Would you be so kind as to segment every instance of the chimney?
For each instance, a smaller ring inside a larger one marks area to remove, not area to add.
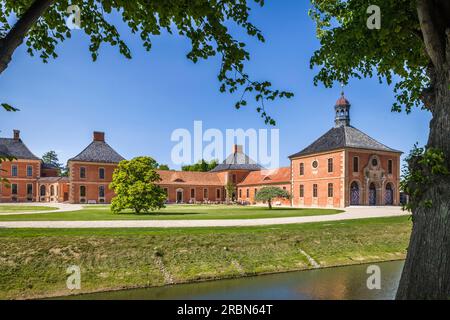
[[[20,140],[20,130],[14,129],[13,132],[13,136],[14,140]]]
[[[102,132],[94,131],[93,134],[93,140],[96,141],[105,142],[105,136],[104,132]]]
[[[232,148],[232,153],[243,153],[243,146],[241,145],[234,144]]]

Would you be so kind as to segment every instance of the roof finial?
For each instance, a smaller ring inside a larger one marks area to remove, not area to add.
[[[344,86],[345,86],[343,81],[342,80],[340,84],[341,88],[341,96],[344,96]]]

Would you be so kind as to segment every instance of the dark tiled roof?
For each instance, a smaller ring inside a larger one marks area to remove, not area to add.
[[[21,139],[16,140],[11,138],[0,138],[0,156],[11,156],[17,159],[38,160],[40,159],[34,155],[27,147],[22,141]]]
[[[401,151],[390,148],[372,138],[361,131],[351,126],[342,126],[338,127],[335,127],[331,129],[307,147],[299,152],[289,156],[289,158],[294,158],[299,156],[333,150],[343,148],[356,148],[401,153]]]
[[[241,152],[236,152],[229,155],[221,164],[217,165],[214,169],[210,170],[210,172],[216,172],[230,170],[247,170],[252,171],[264,169],[264,168],[249,157],[245,154]]]
[[[111,147],[105,142],[101,141],[94,141],[86,147],[81,153],[74,157],[68,160],[71,161],[93,162],[110,163],[118,163],[125,159],[120,155]]]
[[[59,167],[53,164],[47,163],[45,163],[43,162],[41,167],[44,169],[59,169]]]

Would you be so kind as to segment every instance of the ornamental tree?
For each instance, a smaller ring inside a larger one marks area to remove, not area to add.
[[[293,93],[273,89],[270,82],[265,80],[259,81],[252,80],[244,70],[244,63],[250,59],[250,54],[246,49],[246,43],[236,40],[230,32],[230,24],[240,27],[250,36],[264,43],[264,38],[260,30],[249,21],[250,8],[247,4],[247,0],[151,0],[136,0],[132,1],[116,0],[3,0],[0,4],[0,74],[5,70],[12,59],[14,51],[24,42],[30,56],[38,55],[46,63],[52,58],[57,58],[57,45],[71,37],[72,31],[66,22],[70,15],[72,25],[76,26],[90,38],[89,50],[94,61],[98,58],[100,45],[107,44],[116,47],[124,57],[130,59],[132,54],[129,48],[122,38],[112,20],[112,15],[119,15],[131,32],[138,35],[146,51],[150,51],[152,47],[152,39],[164,32],[178,34],[189,39],[192,47],[185,57],[195,63],[199,60],[219,56],[221,60],[221,66],[218,75],[220,86],[220,92],[240,93],[234,108],[238,109],[247,105],[247,97],[252,96],[255,103],[255,109],[267,124],[275,124],[275,120],[265,111],[264,103],[269,100],[292,97]],[[253,0],[262,7],[264,0]],[[18,18],[14,25],[10,24],[11,18]],[[5,103],[1,105],[6,109],[13,107]]]
[[[317,68],[318,72],[314,79],[315,83],[322,82],[326,87],[330,87],[336,82],[347,83],[350,78],[375,77],[392,85],[397,99],[391,108],[399,113],[402,109],[409,113],[416,106],[431,113],[432,117],[427,145],[421,149],[413,151],[412,156],[408,159],[409,173],[404,184],[412,196],[410,206],[412,210],[413,228],[405,265],[397,294],[397,299],[448,299],[450,295],[450,134],[450,0],[312,0],[311,16],[316,22],[320,47],[311,57],[311,67]],[[373,27],[373,19],[377,19],[375,11],[368,7],[376,4],[381,11],[381,24],[379,29]]]
[[[138,214],[142,212],[146,213],[163,208],[166,200],[166,195],[163,189],[157,184],[160,180],[160,177],[155,170],[158,168],[158,163],[150,157],[137,157],[131,160],[124,160],[120,162],[117,168],[114,172],[110,187],[116,194],[111,203],[111,210],[115,213],[119,213],[126,209],[131,209]]]
[[[255,200],[258,201],[263,201],[268,203],[268,208],[272,210],[272,203],[273,199],[280,198],[288,199],[290,198],[290,194],[285,190],[278,187],[274,187],[272,186],[270,187],[264,187],[258,190],[255,196]]]

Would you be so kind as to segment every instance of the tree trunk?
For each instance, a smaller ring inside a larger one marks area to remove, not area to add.
[[[272,209],[272,205],[271,200],[268,200],[268,205],[269,209]]]
[[[413,227],[405,264],[397,294],[397,299],[450,299],[450,176],[441,176],[435,180],[425,193],[423,199],[429,199],[433,202],[431,208],[420,207],[412,212],[413,222]],[[447,31],[446,52],[443,65],[433,67],[431,71],[432,104],[430,108],[433,117],[430,123],[430,133],[427,148],[433,147],[442,150],[445,156],[446,166],[450,169],[450,53],[450,31]]]
[[[11,29],[8,34],[4,38],[0,39],[0,74],[6,69],[8,65],[12,58],[13,53],[16,49],[23,41],[28,32],[31,28],[37,21],[42,14],[47,10],[54,1],[55,0],[35,0],[29,8],[25,12]]]

